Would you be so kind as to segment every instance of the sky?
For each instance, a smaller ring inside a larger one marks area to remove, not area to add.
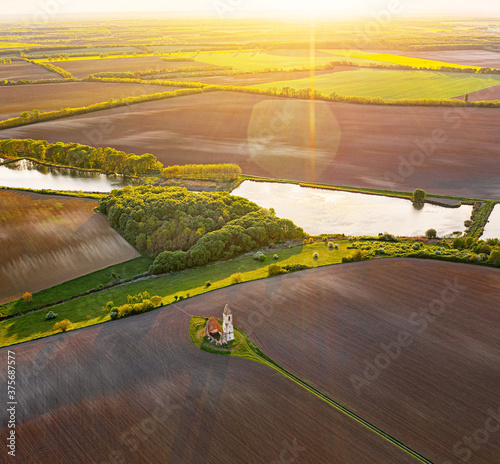
[[[258,12],[300,16],[304,15],[344,17],[360,16],[369,17],[389,11],[394,16],[400,15],[445,14],[449,16],[500,16],[500,1],[496,0],[408,0],[180,0],[25,0],[0,0],[0,14],[36,15],[41,12],[54,12],[54,14],[105,12],[125,13],[130,12],[165,12],[174,11],[187,16],[199,14],[206,16],[222,17],[254,15]]]

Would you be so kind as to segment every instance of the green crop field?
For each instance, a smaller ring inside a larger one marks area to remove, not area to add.
[[[423,67],[433,69],[439,69],[443,66],[448,67],[460,68],[462,69],[467,68],[480,69],[480,66],[473,66],[457,64],[452,64],[448,62],[444,62],[426,59],[416,58],[384,53],[375,53],[357,50],[322,50],[325,52],[334,55],[336,60],[340,58],[355,62],[356,59],[361,59],[377,63],[383,62],[385,63],[416,67]]]
[[[452,98],[500,84],[500,75],[492,75],[461,74],[426,71],[411,71],[361,69],[357,70],[326,74],[315,77],[313,84],[310,77],[296,80],[281,81],[255,85],[250,87],[257,88],[278,88],[288,87],[298,90],[310,88],[314,88],[320,92],[326,94],[334,93],[350,96],[380,97],[384,99],[423,99],[427,98],[438,99]]]

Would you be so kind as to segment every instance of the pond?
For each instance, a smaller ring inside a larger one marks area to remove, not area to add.
[[[484,240],[496,238],[500,238],[500,206],[496,205],[493,210],[485,227],[483,235],[480,238]]]
[[[428,204],[417,210],[409,200],[374,195],[301,187],[299,185],[249,181],[245,181],[231,194],[246,198],[265,208],[274,208],[278,217],[290,219],[308,233],[314,235],[324,234],[369,235],[375,236],[386,232],[400,236],[421,236],[430,228],[435,228],[439,237],[458,231],[465,231],[464,221],[470,219],[472,212],[472,206],[461,206],[457,208],[449,208]]]
[[[134,179],[125,177],[118,175],[108,175],[96,172],[86,171],[61,167],[47,166],[25,159],[0,165],[0,186],[16,188],[62,190],[92,192],[107,193],[116,188],[121,188],[127,185],[133,185],[138,182]]]

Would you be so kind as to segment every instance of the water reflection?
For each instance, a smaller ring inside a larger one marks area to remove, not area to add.
[[[488,239],[499,238],[500,240],[500,208],[497,204],[493,210],[485,227],[483,235],[479,238],[486,240]]]
[[[450,234],[455,231],[465,231],[464,221],[470,219],[473,206],[462,206],[458,208],[447,208],[425,203],[422,208],[415,208],[411,201],[381,196],[301,187],[297,185],[249,181],[245,181],[231,194],[244,197],[266,208],[274,208],[278,216],[292,220],[310,234],[332,233],[343,233],[347,235],[375,235],[386,232],[401,236],[419,236],[425,234],[426,229],[435,228],[439,236]]]
[[[88,171],[83,171],[69,168],[48,166],[37,163],[30,160],[21,160],[0,165],[0,186],[19,188],[66,190],[107,193],[116,188],[121,188],[127,185],[134,185],[139,182],[135,179],[129,178],[118,175],[108,175],[96,172]]]

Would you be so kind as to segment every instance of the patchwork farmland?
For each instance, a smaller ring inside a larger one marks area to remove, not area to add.
[[[102,9],[115,3],[115,12],[72,16],[76,4],[62,5],[60,13],[40,3],[36,12],[22,2],[12,2],[0,14],[0,302],[0,352],[2,356],[0,402],[17,402],[0,423],[0,461],[27,464],[244,463],[291,464],[456,463],[493,464],[500,454],[500,436],[490,428],[498,423],[500,262],[499,211],[500,24],[481,0],[473,6],[485,19],[430,17],[417,2],[410,7],[422,15],[393,12],[394,2],[379,11],[370,1],[341,5],[331,19],[332,6],[272,4],[276,11],[256,12],[234,2],[214,2],[210,11],[188,19],[186,11],[148,13],[148,1],[136,5],[132,16],[123,2],[104,0]],[[210,316],[220,319],[227,303],[222,322],[211,325],[214,339],[202,336]],[[258,193],[250,205],[243,187],[251,184]],[[392,217],[376,209],[383,195]],[[284,180],[287,193],[271,193]],[[300,210],[311,213],[303,226]],[[453,15],[467,13],[456,3]],[[155,8],[169,9],[169,1]]]
[[[411,191],[416,188],[442,195],[460,194],[466,197],[500,199],[500,191],[497,180],[500,170],[497,152],[500,134],[493,126],[500,116],[496,109],[483,109],[358,105],[317,102],[312,105],[306,101],[230,92],[216,92],[161,101],[145,103],[48,122],[0,131],[0,138],[22,138],[43,139],[52,142],[76,142],[103,147],[110,146],[129,153],[153,152],[164,165],[183,164],[188,158],[192,163],[237,162],[245,174],[358,187]],[[313,114],[315,143],[312,148],[310,121]]]

